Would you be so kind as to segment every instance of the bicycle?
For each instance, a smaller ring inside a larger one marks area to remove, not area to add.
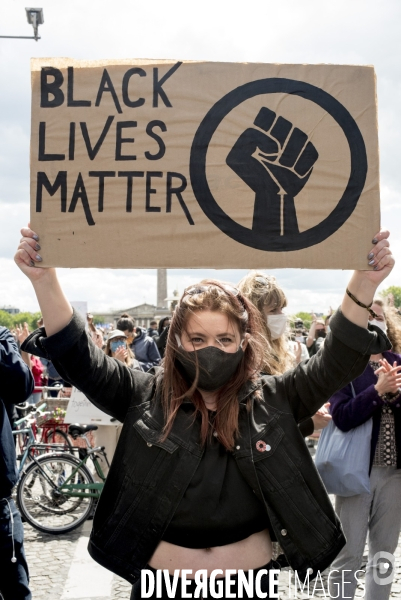
[[[110,467],[104,447],[92,448],[86,434],[99,428],[95,425],[82,426],[74,424],[69,426],[69,434],[75,439],[81,437],[85,439],[87,446],[84,457],[81,449],[80,458],[64,452],[55,452],[46,454],[34,459],[24,472],[19,482],[17,490],[17,499],[20,510],[24,518],[35,528],[43,533],[60,534],[69,532],[77,528],[91,515],[103,489],[106,478],[99,462],[100,455]],[[86,465],[90,457],[96,472],[101,481],[95,482],[92,474]]]
[[[68,424],[62,423],[53,419],[42,421],[39,427],[42,430],[41,443],[64,444],[68,446],[68,451],[72,453],[72,445],[68,435]],[[36,388],[42,392],[42,399],[46,402],[47,406],[52,407],[54,403],[63,399],[50,396],[48,392],[57,391],[59,394],[64,392],[65,388],[61,385],[56,385],[54,386],[44,386]]]
[[[36,445],[57,446],[61,447],[67,451],[73,454],[73,447],[67,433],[59,428],[62,424],[44,421],[41,427],[37,422],[38,419],[46,419],[46,415],[52,414],[44,411],[46,404],[45,402],[38,407],[33,405],[21,405],[17,406],[18,410],[26,412],[25,416],[18,420],[14,423],[13,434],[16,438],[17,442],[17,459],[20,463],[19,471],[21,471],[25,462],[29,455],[28,448]],[[24,423],[28,424],[21,429],[17,428]],[[41,431],[41,435],[38,442],[39,431]],[[34,416],[29,415],[34,412]]]

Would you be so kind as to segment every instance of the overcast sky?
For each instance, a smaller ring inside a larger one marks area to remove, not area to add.
[[[364,64],[374,65],[377,74],[381,179],[382,225],[392,230],[392,243],[396,257],[401,257],[401,178],[400,155],[401,93],[400,44],[401,6],[400,0],[302,0],[259,1],[205,0],[197,3],[177,0],[144,2],[91,0],[53,0],[42,5],[45,22],[40,28],[41,41],[0,39],[0,305],[12,305],[24,310],[39,310],[29,282],[19,272],[12,260],[19,238],[19,229],[29,220],[30,63],[30,57],[68,57],[84,59],[113,58],[160,58],[244,62]],[[145,302],[156,303],[156,272],[152,270],[130,270],[60,269],[60,277],[70,300],[87,300],[91,311],[124,308]],[[290,312],[309,310],[324,312],[340,303],[350,273],[339,271],[284,269],[273,271],[289,297]],[[18,0],[1,0],[0,35],[32,35],[32,27],[26,22],[25,3]],[[168,270],[169,293],[207,276],[217,276],[236,283],[246,271]],[[401,261],[384,285],[401,285]]]

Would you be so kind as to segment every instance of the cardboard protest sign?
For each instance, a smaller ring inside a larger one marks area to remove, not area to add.
[[[73,386],[66,413],[65,419],[65,423],[95,424],[100,425],[114,425],[112,426],[120,425],[120,422],[114,419],[99,409],[89,401],[83,393]]]
[[[251,64],[130,60],[108,61],[78,61],[70,59],[33,59],[32,64],[31,225],[40,235],[44,266],[133,268],[137,267],[250,268],[289,267],[320,268],[365,268],[372,237],[380,229],[378,145],[374,67],[360,66]]]

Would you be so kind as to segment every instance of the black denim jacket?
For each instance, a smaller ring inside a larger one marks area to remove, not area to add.
[[[132,583],[138,580],[140,573],[154,552],[201,460],[203,449],[199,442],[199,423],[192,421],[194,407],[190,401],[184,402],[177,415],[172,431],[165,441],[159,441],[164,420],[160,400],[156,392],[156,375],[128,369],[122,362],[105,355],[86,334],[84,321],[76,314],[63,330],[47,339],[43,328],[33,333],[22,347],[29,352],[51,358],[62,377],[77,387],[97,406],[124,424],[112,465],[95,516],[88,551],[96,561]],[[331,319],[331,330],[321,351],[282,376],[261,378],[256,384],[249,383],[240,391],[239,434],[233,454],[244,478],[264,504],[276,538],[282,547],[289,565],[304,579],[308,568],[312,579],[320,571],[328,567],[345,543],[341,527],[297,425],[314,414],[332,394],[362,373],[372,353],[378,353],[391,347],[388,340],[378,329],[370,330],[355,326],[338,311]],[[253,394],[258,387],[263,391],[263,401],[258,401]],[[250,397],[251,410],[247,410],[246,403]]]

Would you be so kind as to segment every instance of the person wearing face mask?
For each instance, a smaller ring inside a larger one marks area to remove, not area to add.
[[[133,352],[127,345],[127,337],[123,332],[116,329],[109,334],[104,351],[106,355],[118,360],[130,368],[142,371],[141,366],[134,356]],[[96,446],[104,446],[106,450],[107,456],[110,464],[113,458],[122,428],[121,425],[100,425],[94,433],[95,443]],[[103,460],[102,465],[103,472],[107,475],[109,468],[107,464]],[[96,340],[92,338],[92,339],[97,346]],[[94,479],[99,480],[96,474]]]
[[[25,227],[14,261],[33,283],[47,328],[35,332],[24,342],[23,350],[50,356],[63,376],[74,383],[98,407],[124,423],[111,468],[94,517],[89,552],[96,561],[133,583],[131,599],[142,598],[141,570],[165,575],[171,587],[175,570],[179,570],[175,598],[182,598],[184,594],[217,595],[212,573],[221,579],[223,598],[242,590],[244,598],[271,597],[268,573],[278,565],[290,564],[301,580],[312,579],[332,562],[345,543],[339,522],[297,425],[313,414],[339,386],[361,375],[368,361],[367,353],[378,353],[388,349],[389,341],[378,328],[367,329],[367,309],[378,286],[395,264],[388,243],[389,232],[377,233],[374,248],[376,270],[355,271],[341,307],[331,319],[332,331],[320,353],[282,374],[261,377],[260,373],[267,350],[259,311],[238,289],[214,280],[205,280],[183,291],[170,323],[163,368],[145,373],[133,370],[103,353],[86,334],[84,320],[73,310],[62,291],[54,269],[35,267],[37,233]],[[246,581],[257,583],[255,593],[240,588],[238,571],[243,571]],[[277,563],[272,560],[272,541],[278,541],[284,550]],[[182,586],[183,568],[190,584]],[[200,574],[207,590],[198,588]],[[226,588],[224,575],[230,578],[230,589]],[[162,584],[162,594],[167,597],[167,584]]]
[[[135,355],[141,367],[145,372],[160,364],[161,358],[155,340],[147,335],[145,330],[139,327],[135,327],[135,321],[128,314],[123,313],[117,322],[116,326],[118,330],[123,331],[127,338],[127,342],[128,346]]]
[[[308,360],[309,356],[305,343],[290,340],[287,334],[288,320],[282,309],[287,306],[287,299],[284,292],[277,282],[275,277],[258,271],[251,271],[239,282],[238,287],[241,291],[259,310],[265,342],[265,353],[262,373],[272,375],[280,374],[292,368],[304,360]],[[328,404],[320,408],[312,418],[308,418],[299,426],[304,437],[311,435],[315,429],[321,429],[327,426],[331,418],[328,412]]]
[[[385,307],[382,300],[376,299],[371,306],[373,313],[369,317],[369,324],[386,333],[392,344],[392,350],[371,355],[364,373],[352,382],[353,390],[350,383],[330,398],[332,418],[337,426],[344,431],[357,427],[372,417],[373,421],[370,455],[370,492],[350,497],[336,497],[336,511],[342,523],[347,543],[332,565],[331,592],[338,597],[338,589],[342,590],[341,598],[357,598],[355,573],[360,569],[366,540],[368,536],[369,555],[366,570],[365,589],[365,600],[388,600],[391,590],[391,582],[382,585],[379,565],[381,552],[394,553],[398,543],[401,523],[401,319],[391,307]],[[342,579],[346,582],[342,588]]]
[[[136,359],[131,349],[127,344],[127,335],[122,331],[116,329],[109,334],[105,349],[106,355],[113,357],[123,362],[128,366],[135,369],[142,370],[142,369],[139,363]]]

